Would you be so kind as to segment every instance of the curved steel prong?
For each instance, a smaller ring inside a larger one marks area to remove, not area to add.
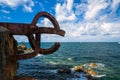
[[[40,41],[41,35],[42,33],[49,34],[56,34],[62,36],[64,36],[65,32],[66,31],[61,30],[58,23],[54,17],[50,14],[46,12],[39,12],[34,18],[31,24],[19,23],[10,23],[0,22],[0,25],[3,26],[8,29],[11,35],[23,35],[27,36],[31,46],[34,51],[34,52],[26,54],[17,54],[16,57],[17,60],[25,59],[34,57],[35,56],[39,53],[42,54],[49,54],[54,52],[60,47],[60,43],[55,43],[51,48],[45,49],[40,48]],[[52,23],[54,26],[54,28],[40,27],[36,26],[36,24],[38,20],[40,17],[45,17],[49,19]],[[32,35],[35,34],[35,36]]]
[[[30,34],[34,34],[32,33],[37,34],[44,34],[42,33],[47,34],[58,34],[56,35],[64,36],[65,35],[65,31],[61,30],[59,30],[59,31],[54,28],[46,27],[38,27],[34,28],[30,30]]]
[[[18,54],[15,56],[16,60],[21,60],[31,58],[36,56],[37,54],[38,56],[39,50],[37,47],[33,52],[25,54]]]
[[[35,39],[33,35],[29,35],[29,33],[27,36],[31,46],[34,51],[35,49],[36,44],[35,43]]]
[[[49,19],[52,23],[53,24],[55,29],[58,30],[60,30],[59,24],[58,23],[54,17],[50,14],[46,12],[39,12],[34,18],[32,22],[32,26],[33,26],[37,27],[35,26],[37,22],[40,17],[45,17]]]
[[[55,43],[53,47],[52,45],[52,47],[48,49],[44,49],[40,48],[40,36],[42,33],[57,34],[63,36],[64,36],[65,33],[62,29],[61,31],[58,23],[54,17],[50,14],[46,12],[41,12],[37,14],[34,18],[31,25],[32,26],[31,30],[33,31],[29,31],[35,33],[35,39],[37,40],[33,40],[34,35],[33,37],[33,35],[28,36],[28,38],[32,47],[34,49],[35,46],[32,45],[34,45],[34,41],[36,41],[37,44],[35,45],[39,47],[40,52],[38,53],[43,54],[48,54],[56,51],[60,46],[60,44],[59,43]],[[39,27],[36,26],[36,24],[38,20],[40,17],[45,17],[49,19],[52,23],[54,26],[54,28]],[[30,36],[33,38],[29,38]]]
[[[40,48],[40,52],[39,50],[40,54],[44,54],[44,55],[53,53],[54,52],[58,50],[60,46],[60,45],[61,44],[56,42],[51,48],[46,49]]]

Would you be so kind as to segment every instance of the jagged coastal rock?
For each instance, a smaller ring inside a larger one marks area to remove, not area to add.
[[[82,66],[76,66],[73,68],[75,72],[83,72],[84,70],[84,66],[80,65]]]
[[[32,48],[27,48],[26,44],[23,42],[21,44],[17,46],[18,50],[18,52],[19,54],[24,53],[28,53],[33,52]]]
[[[18,46],[18,49],[21,50],[26,50],[27,48],[24,42],[22,42],[22,44]]]
[[[89,69],[85,70],[86,73],[92,76],[96,76],[98,74],[91,68],[87,68]]]
[[[71,70],[68,68],[61,68],[63,69],[58,69],[57,73],[71,73]]]
[[[82,80],[95,80],[101,77],[105,76],[106,75],[101,75],[96,72],[97,71],[93,69],[97,69],[100,65],[101,67],[101,64],[97,63],[99,64],[95,63],[90,63],[86,64],[77,66],[75,66],[72,68],[65,68],[59,69],[58,68],[57,73],[62,74],[60,73],[64,74],[68,74],[73,75],[73,78],[71,78],[72,79],[75,78],[73,79],[77,78],[78,78],[81,80],[81,77],[82,78],[86,78],[87,79],[82,79]],[[102,67],[103,67],[104,66],[102,66]]]

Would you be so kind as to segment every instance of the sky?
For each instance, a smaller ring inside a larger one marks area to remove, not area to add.
[[[31,23],[35,15],[39,12],[45,11],[49,13],[55,17],[59,24],[61,29],[65,31],[66,33],[64,37],[58,36],[60,35],[48,34],[42,34],[41,38],[42,42],[120,42],[120,0],[0,0],[0,22],[25,23]],[[38,22],[37,23],[38,26],[49,26],[53,27],[53,26],[50,21],[46,18],[40,18]],[[23,42],[28,42],[28,40],[26,36],[22,36],[16,35],[18,36],[14,36],[17,41],[20,42],[25,41]]]

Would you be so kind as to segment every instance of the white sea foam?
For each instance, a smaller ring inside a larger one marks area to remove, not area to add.
[[[99,78],[106,76],[105,74],[101,75],[97,75],[95,76],[91,75],[92,77]]]
[[[42,54],[38,54],[36,57],[44,56]]]
[[[57,73],[57,69],[53,69],[55,70],[45,70],[55,74]]]
[[[86,68],[88,67],[97,68],[102,68],[106,66],[102,63],[89,63],[82,65]],[[93,65],[93,67],[89,64],[95,64],[97,66],[94,67]]]
[[[55,62],[51,61],[48,63],[53,64],[58,64]]]
[[[72,61],[72,58],[70,57],[68,58],[67,59],[67,60]]]

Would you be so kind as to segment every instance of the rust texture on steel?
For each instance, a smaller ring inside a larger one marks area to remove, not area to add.
[[[50,14],[46,12],[39,12],[34,18],[31,24],[19,23],[10,23],[0,22],[0,26],[2,26],[8,29],[10,33],[10,34],[15,35],[24,35],[28,37],[29,42],[31,46],[34,51],[35,52],[33,52],[26,54],[18,54],[14,57],[16,57],[16,60],[27,59],[27,58],[31,58],[37,55],[38,54],[50,54],[56,51],[60,47],[60,43],[56,42],[51,48],[45,49],[41,48],[40,46],[41,34],[56,34],[62,36],[66,35],[65,34],[65,31],[61,30],[58,23],[54,17]],[[38,20],[40,17],[45,17],[49,19],[52,23],[54,27],[55,28],[49,27],[39,27],[36,25]],[[35,35],[35,36],[33,35],[34,33]]]

